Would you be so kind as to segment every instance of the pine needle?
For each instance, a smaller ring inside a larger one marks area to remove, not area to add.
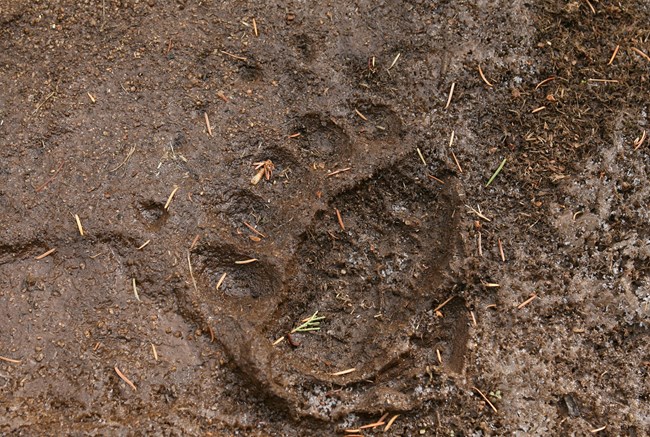
[[[497,176],[501,171],[506,163],[507,159],[505,157],[497,169],[489,180],[485,186],[486,188],[494,181]]]
[[[320,321],[326,318],[323,316],[317,317],[318,311],[316,311],[313,315],[303,320],[304,323],[297,327],[292,330],[291,333],[302,332],[316,331],[320,330]]]

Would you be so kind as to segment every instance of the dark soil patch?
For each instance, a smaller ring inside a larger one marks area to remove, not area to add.
[[[333,435],[400,414],[386,435],[644,435],[650,427],[648,382],[650,291],[649,173],[648,106],[650,99],[650,7],[644,2],[432,2],[411,1],[314,3],[109,1],[0,2],[1,49],[0,54],[0,224],[0,432],[10,434]],[[322,317],[318,331],[289,333],[315,312]],[[258,162],[273,161],[273,172],[252,185]],[[484,185],[505,157],[507,163],[489,188]],[[384,424],[361,434],[381,434]]]

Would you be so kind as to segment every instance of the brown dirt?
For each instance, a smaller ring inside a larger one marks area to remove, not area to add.
[[[415,1],[299,2],[22,1],[0,0],[0,155],[2,230],[0,241],[0,434],[331,435],[400,413],[387,435],[583,435],[600,428],[599,435],[643,436],[650,427],[648,316],[650,312],[649,139],[635,149],[634,140],[648,130],[650,61],[633,49],[650,54],[650,8],[646,1],[436,2]],[[320,329],[272,344],[318,310]],[[253,185],[254,163],[271,159],[275,166],[272,176]],[[488,188],[485,184],[504,158],[508,162]],[[117,367],[135,384],[135,391],[116,374]],[[486,86],[478,72],[479,64],[493,87]],[[445,108],[452,83],[456,85],[449,107]],[[362,434],[380,434],[382,426]]]

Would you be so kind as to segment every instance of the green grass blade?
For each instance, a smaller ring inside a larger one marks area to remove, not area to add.
[[[497,169],[489,180],[485,186],[487,188],[494,180],[503,168],[507,160],[505,157]]]

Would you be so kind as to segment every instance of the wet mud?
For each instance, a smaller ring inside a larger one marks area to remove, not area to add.
[[[648,400],[650,286],[647,277],[650,254],[648,102],[650,82],[650,10],[645,2],[477,2],[413,1],[302,3],[125,0],[26,2],[0,1],[0,224],[0,433],[11,435],[341,435],[356,428],[361,435],[645,435],[649,429]],[[312,330],[299,329],[313,317]]]

